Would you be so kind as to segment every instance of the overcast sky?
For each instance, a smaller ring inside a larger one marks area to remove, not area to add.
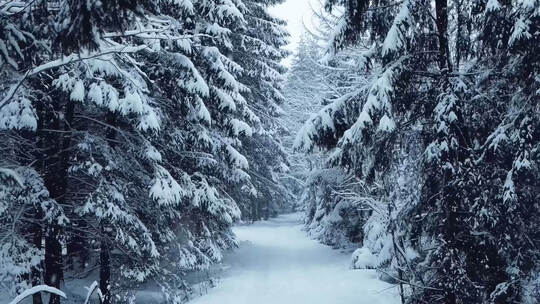
[[[316,0],[287,0],[282,4],[270,8],[270,13],[275,16],[280,18],[286,20],[288,24],[287,27],[291,35],[290,44],[287,48],[292,51],[295,51],[300,39],[302,33],[305,29],[304,23],[305,24],[310,27],[312,20],[312,10],[310,6],[310,3],[314,4],[319,2]],[[291,58],[287,58],[284,62],[286,65],[290,65]]]

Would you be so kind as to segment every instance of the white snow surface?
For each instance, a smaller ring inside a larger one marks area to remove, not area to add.
[[[310,239],[302,229],[301,213],[292,213],[251,225],[234,227],[240,245],[239,248],[225,257],[224,263],[228,268],[220,282],[206,294],[189,302],[191,304],[277,304],[391,304],[399,302],[397,288],[378,279],[375,270],[350,270],[350,254],[338,251]]]

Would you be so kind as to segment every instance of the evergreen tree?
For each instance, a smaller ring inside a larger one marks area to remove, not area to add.
[[[233,35],[233,44],[240,46],[236,48],[231,56],[239,63],[243,70],[240,81],[250,88],[243,95],[247,106],[242,115],[252,122],[252,128],[245,133],[242,149],[251,165],[247,172],[250,177],[250,186],[238,188],[232,195],[238,202],[244,216],[251,220],[266,219],[287,208],[292,198],[289,192],[282,184],[282,177],[288,170],[286,153],[279,138],[284,128],[277,122],[278,118],[283,112],[281,107],[285,99],[282,93],[285,69],[280,63],[288,53],[281,48],[287,44],[288,34],[284,27],[284,22],[268,14],[268,8],[284,1],[256,1],[246,0],[245,5],[245,27]],[[233,122],[236,132],[242,132],[243,126]]]
[[[268,103],[259,96],[271,96],[272,102],[279,103],[282,67],[278,63],[285,54],[280,48],[285,44],[283,29],[265,41],[274,52],[271,58],[258,62],[258,44],[235,48],[234,40],[260,33],[263,25],[246,18],[250,11],[242,1],[75,1],[50,2],[44,1],[0,3],[1,78],[6,80],[0,88],[0,135],[7,146],[1,150],[2,179],[10,180],[0,189],[1,217],[16,216],[1,222],[2,240],[2,283],[11,287],[15,277],[18,288],[12,289],[15,294],[29,284],[46,284],[59,288],[66,271],[79,270],[94,260],[99,266],[99,286],[103,303],[120,302],[138,285],[151,280],[160,285],[168,302],[181,304],[189,291],[182,279],[185,272],[206,269],[222,258],[222,252],[236,245],[230,227],[240,216],[235,194],[229,189],[255,189],[250,163],[258,160],[260,148],[281,147],[273,132],[263,131],[263,121],[253,112],[264,108]],[[257,167],[263,179],[271,179],[273,183],[259,185],[259,191],[267,193],[266,207],[281,208],[280,181],[274,176],[284,161],[284,155],[272,155]],[[268,71],[248,70],[234,60],[245,63],[257,62],[272,66],[273,72],[260,83],[258,76]],[[278,28],[282,24],[265,14],[266,4],[254,4],[264,20]],[[255,127],[260,130],[260,138],[251,140]],[[49,303],[59,303],[60,297],[52,295]],[[42,303],[39,293],[34,295],[34,303]]]
[[[368,202],[373,213],[366,226],[364,244],[369,250],[357,254],[375,254],[373,266],[378,268],[390,279],[400,284],[403,300],[412,303],[504,303],[531,300],[531,278],[537,277],[538,269],[534,265],[538,258],[534,253],[536,225],[530,216],[540,209],[529,200],[536,196],[528,190],[539,186],[533,181],[538,168],[531,159],[537,158],[538,135],[532,117],[538,117],[536,89],[538,82],[531,80],[539,60],[532,55],[538,16],[538,1],[411,1],[326,1],[327,11],[341,5],[345,12],[335,27],[329,55],[339,54],[352,46],[364,49],[366,75],[357,81],[358,91],[350,90],[306,122],[296,141],[296,147],[311,150],[315,145],[330,149],[329,162],[354,174],[367,184],[358,199]],[[396,182],[410,184],[409,190],[394,186]],[[381,210],[388,210],[386,216],[381,216]],[[528,45],[527,52],[518,45]]]

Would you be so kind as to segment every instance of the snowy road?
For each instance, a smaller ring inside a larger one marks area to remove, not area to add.
[[[375,272],[371,270],[349,270],[350,255],[339,252],[310,239],[301,229],[300,214],[289,214],[267,221],[257,223],[253,225],[236,227],[235,232],[240,242],[240,248],[225,258],[224,263],[230,267],[216,287],[210,290],[208,294],[193,300],[189,304],[322,304],[398,304],[397,290],[377,279]]]

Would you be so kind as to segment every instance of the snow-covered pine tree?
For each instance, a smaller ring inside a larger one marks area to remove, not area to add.
[[[302,126],[303,122],[320,109],[323,103],[322,97],[326,96],[329,90],[327,81],[325,78],[325,67],[317,61],[322,57],[323,51],[317,40],[312,35],[304,34],[300,39],[299,43],[292,61],[287,77],[284,93],[286,101],[283,107],[285,113],[282,118],[284,124],[287,128],[287,134],[283,141],[289,156],[291,175],[286,182],[287,185],[296,196],[300,197],[305,188],[304,182],[309,175],[309,171],[320,162],[317,160],[312,160],[299,153],[293,149],[296,133]]]
[[[14,284],[20,283],[24,275],[32,285],[41,284],[41,270],[39,266],[43,258],[46,265],[57,265],[58,258],[58,242],[50,237],[42,249],[43,239],[55,233],[55,227],[64,223],[62,209],[56,200],[50,199],[59,197],[58,187],[52,187],[51,166],[59,164],[60,153],[56,146],[44,147],[44,142],[58,136],[42,133],[43,129],[54,123],[54,118],[43,116],[43,105],[51,101],[45,95],[48,90],[41,82],[49,82],[38,74],[38,70],[48,71],[47,66],[33,67],[56,58],[49,51],[55,37],[50,34],[54,32],[54,25],[47,21],[54,7],[48,7],[45,1],[34,2],[27,1],[15,2],[3,3],[0,15],[0,23],[2,27],[1,50],[2,92],[0,104],[0,117],[2,133],[8,148],[3,151],[2,162],[27,178],[23,180],[22,189],[30,189],[31,196],[26,198],[23,192],[8,187],[5,191],[10,194],[9,204],[21,212],[21,216],[14,218],[12,226],[18,228],[11,231],[21,233],[27,241],[28,253],[35,253],[31,263],[19,269]],[[5,250],[20,243],[16,238],[6,239]],[[46,281],[52,281],[52,274],[49,270],[45,275]],[[34,298],[34,302],[41,303],[41,298],[38,293]],[[16,265],[4,265],[7,269],[13,269]],[[17,253],[11,252],[13,258],[17,258]],[[32,80],[23,84],[24,79]],[[34,138],[32,131],[39,135]],[[53,109],[53,105],[47,105],[49,109]],[[60,275],[56,274],[56,278],[60,281]],[[8,276],[6,280],[13,280]],[[9,260],[8,256],[3,256]]]
[[[90,255],[89,260],[99,259],[101,292],[106,303],[121,300],[122,291],[151,278],[162,286],[168,301],[176,303],[185,300],[182,271],[200,270],[221,259],[222,251],[235,245],[230,225],[240,217],[240,212],[227,187],[251,187],[248,159],[242,155],[243,141],[260,121],[250,108],[261,107],[257,102],[248,103],[242,95],[250,90],[239,80],[244,68],[233,61],[232,33],[245,31],[246,21],[243,15],[247,10],[242,1],[143,1],[65,1],[50,3],[44,1],[31,5],[17,2],[2,6],[2,41],[7,47],[2,53],[2,63],[11,67],[2,71],[3,83],[1,108],[2,138],[8,139],[8,148],[2,151],[2,167],[14,168],[18,175],[25,176],[17,167],[29,164],[35,168],[35,179],[23,179],[27,184],[2,188],[2,204],[9,196],[9,204],[18,205],[9,211],[37,209],[35,214],[44,225],[36,226],[36,241],[26,231],[33,226],[33,221],[15,217],[21,233],[5,236],[20,241],[4,251],[7,263],[20,263],[12,258],[21,248],[34,246],[35,257],[24,267],[2,278],[17,277],[24,281],[33,268],[39,278],[40,245],[45,237],[45,282],[58,287],[63,276],[62,271],[72,256]],[[32,199],[13,198],[23,186],[44,185]],[[31,55],[13,60],[18,54],[18,42],[44,49],[25,48]],[[273,96],[279,88],[279,81],[260,89],[259,94]],[[12,25],[21,20],[28,33]],[[27,135],[30,149],[20,144]],[[111,266],[121,270],[118,274],[111,275]],[[59,298],[52,295],[50,303],[59,303]],[[62,248],[67,248],[67,261],[62,254]],[[44,43],[38,44],[28,40],[37,38]],[[44,212],[52,219],[42,221]],[[45,20],[50,28],[38,25]],[[283,41],[274,41],[279,49]],[[38,293],[35,302],[42,303]],[[36,133],[21,131],[26,128]]]
[[[338,98],[356,84],[354,80],[361,76],[357,72],[358,58],[353,48],[341,53],[328,62],[322,61],[326,41],[322,41],[312,33],[302,38],[288,77],[286,90],[287,104],[287,124],[290,128],[291,138],[287,141],[292,149],[311,149],[314,156],[307,158],[300,153],[291,151],[291,162],[295,173],[296,181],[302,181],[295,187],[301,187],[301,192],[297,193],[300,206],[306,207],[306,228],[311,235],[326,244],[338,247],[349,246],[353,243],[361,242],[363,232],[361,228],[366,216],[362,204],[352,198],[359,187],[355,177],[342,171],[341,169],[328,167],[323,159],[328,156],[313,144],[318,140],[310,136],[316,131],[310,128],[318,128],[321,133],[321,143],[327,141],[327,147],[336,141],[332,132],[340,128],[342,123],[337,120],[333,122],[329,117],[333,115],[341,115],[328,108],[328,119],[314,114]],[[318,33],[323,37],[330,31],[330,26],[326,28],[319,28]],[[329,15],[322,24],[331,25],[333,21]],[[296,123],[307,120],[310,121],[303,126]],[[301,130],[298,135],[296,130]]]
[[[539,58],[532,56],[538,13],[538,2],[484,1],[409,1],[327,1],[327,10],[339,4],[344,10],[341,26],[337,26],[330,55],[350,45],[372,50],[367,57],[370,69],[360,94],[342,95],[359,110],[345,112],[348,121],[335,114],[340,103],[333,102],[306,123],[297,143],[297,147],[310,148],[312,144],[331,148],[330,162],[352,172],[373,187],[367,194],[388,209],[388,216],[373,215],[366,226],[365,244],[377,260],[373,265],[400,284],[404,301],[415,303],[438,303],[531,301],[538,269],[530,266],[539,258],[533,255],[535,225],[529,215],[538,213],[538,206],[528,203],[532,196],[529,190],[538,186],[533,178],[538,172],[533,160],[537,155],[538,137],[533,117],[538,117],[537,80],[533,80]],[[394,183],[412,179],[416,181],[405,192]],[[343,132],[327,126],[347,121]],[[424,153],[408,148],[414,141]],[[328,140],[327,132],[337,139],[337,145]],[[515,252],[510,260],[503,247]],[[413,171],[394,170],[401,167]],[[527,51],[519,46],[530,46]],[[384,259],[391,263],[380,264]]]
[[[281,48],[287,44],[288,34],[284,28],[285,22],[272,16],[268,12],[269,6],[278,4],[283,1],[269,1],[250,0],[244,1],[245,9],[244,17],[246,22],[244,28],[232,34],[233,42],[237,46],[231,55],[243,69],[239,80],[250,89],[242,94],[245,100],[245,106],[241,113],[245,120],[251,122],[252,128],[245,133],[242,142],[242,151],[246,156],[250,166],[247,172],[250,177],[250,185],[246,187],[239,187],[231,194],[239,204],[244,217],[251,220],[257,220],[273,216],[290,205],[291,197],[287,190],[282,184],[282,178],[288,169],[285,151],[279,138],[283,128],[279,123],[277,118],[283,113],[282,106],[284,99],[282,94],[285,69],[281,64],[282,59],[288,54]],[[242,132],[244,127],[232,121],[237,132]]]
[[[163,286],[167,300],[173,302],[182,301],[182,282],[174,279],[181,271],[203,269],[221,259],[221,251],[235,245],[229,226],[240,216],[235,202],[228,198],[223,186],[225,178],[243,175],[241,170],[248,165],[244,158],[234,147],[238,140],[228,134],[229,126],[225,122],[235,116],[235,103],[244,87],[234,79],[239,67],[220,52],[232,45],[228,40],[229,27],[241,23],[242,17],[238,8],[228,0],[220,3],[202,1],[192,4],[186,2],[160,6],[160,12],[170,14],[140,20],[144,27],[132,30],[134,34],[127,41],[148,43],[149,52],[125,61],[135,63],[140,60],[146,64],[124,74],[137,75],[137,84],[141,91],[131,91],[127,98],[135,102],[149,100],[161,115],[152,114],[148,123],[130,127],[130,109],[117,111],[105,116],[109,131],[100,135],[102,143],[96,146],[107,162],[99,165],[99,185],[91,199],[97,199],[96,203],[91,200],[80,209],[83,216],[95,217],[105,223],[98,226],[102,235],[123,232],[121,237],[126,243],[105,239],[105,247],[101,245],[102,257],[102,289],[117,288],[108,284],[110,273],[106,264],[121,264],[122,275],[139,283],[153,277]],[[115,216],[115,212],[103,214],[99,205],[107,201],[116,203],[120,215]],[[107,251],[114,242],[116,249],[123,248],[124,255],[114,259]],[[158,129],[173,131],[145,134]],[[103,135],[110,148],[104,150]],[[172,264],[176,270],[170,272],[167,266]],[[120,41],[126,41],[122,34],[118,34]],[[163,254],[169,259],[157,259]],[[116,286],[124,280],[116,279]],[[152,89],[152,96],[145,96]]]
[[[471,209],[474,215],[472,225],[477,238],[474,242],[474,259],[471,264],[479,263],[473,270],[489,288],[484,297],[495,304],[513,302],[534,303],[538,297],[538,268],[537,237],[539,228],[536,219],[540,211],[537,204],[533,202],[538,200],[538,186],[540,138],[538,120],[540,113],[538,71],[539,67],[538,48],[538,28],[540,13],[540,3],[536,1],[488,1],[484,6],[470,5],[478,11],[478,20],[481,30],[473,58],[475,64],[467,71],[480,73],[474,80],[470,94],[471,104],[475,123],[471,123],[472,134],[475,151],[475,174],[470,187],[474,192],[475,203]],[[482,185],[482,192],[477,185]]]
[[[159,161],[164,180],[155,183],[152,190],[155,199],[159,202],[162,195],[174,194],[174,191],[186,191],[185,197],[179,196],[180,203],[177,220],[181,225],[173,224],[175,240],[165,253],[172,264],[180,271],[203,270],[221,259],[222,251],[236,245],[230,229],[232,222],[239,219],[240,213],[235,201],[229,197],[226,185],[230,180],[240,183],[247,183],[245,169],[247,165],[246,158],[235,149],[242,134],[233,132],[233,126],[228,122],[233,121],[249,128],[248,124],[242,121],[238,113],[242,108],[242,97],[240,93],[246,88],[236,80],[241,68],[222,53],[231,48],[230,35],[232,29],[243,24],[243,17],[238,6],[229,1],[218,2],[203,1],[191,3],[185,2],[173,6],[165,5],[161,11],[174,17],[184,38],[177,40],[163,40],[160,45],[153,45],[159,55],[145,58],[145,70],[149,78],[154,81],[156,100],[162,110],[162,129],[167,130],[151,140],[153,153]],[[167,179],[178,182],[182,187],[167,190],[169,183]]]
[[[318,151],[320,147],[324,150],[332,149],[347,128],[355,122],[359,107],[357,100],[366,90],[367,77],[366,72],[370,70],[370,63],[371,49],[363,45],[351,45],[346,47],[340,52],[324,55],[328,43],[334,45],[332,41],[326,41],[316,38],[314,49],[322,49],[299,68],[311,65],[317,72],[312,74],[313,81],[311,85],[319,88],[312,91],[319,93],[317,97],[320,104],[316,113],[310,117],[298,133],[294,142],[294,148],[299,150]],[[362,241],[363,235],[362,227],[369,214],[364,201],[356,199],[364,194],[365,187],[355,174],[354,170],[346,172],[339,168],[332,168],[331,163],[325,161],[334,151],[327,151],[322,153],[320,162],[324,165],[316,165],[312,173],[302,199],[306,202],[310,202],[307,212],[307,228],[315,236],[325,243],[335,246],[348,246]],[[336,28],[342,26],[342,20],[337,16],[327,12],[315,12],[319,19],[320,28],[313,35],[323,37],[331,36]],[[349,163],[351,169],[354,164]]]

